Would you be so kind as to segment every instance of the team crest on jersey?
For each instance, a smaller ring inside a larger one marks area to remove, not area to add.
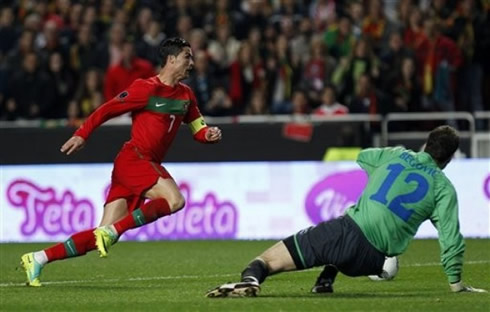
[[[186,113],[190,104],[188,103],[190,102],[185,102],[183,105],[183,109]]]
[[[120,93],[117,97],[118,100],[123,101],[125,97],[126,98],[129,94],[129,92],[128,91],[124,91]]]

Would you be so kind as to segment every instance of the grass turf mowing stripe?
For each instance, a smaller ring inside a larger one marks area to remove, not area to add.
[[[137,277],[122,279],[98,279],[76,280],[61,281],[41,282],[45,285],[51,285],[74,284],[79,283],[102,282],[110,283],[114,282],[129,281],[140,281],[163,280],[193,279],[206,278],[224,277],[239,276],[239,273],[229,273],[225,274],[203,275],[192,275],[170,276],[141,277]],[[442,264],[434,262],[430,262],[428,263],[416,263],[408,265],[403,265],[399,267],[415,267],[438,266]],[[25,283],[0,283],[0,287],[18,287],[25,286]],[[464,263],[464,265],[483,264],[490,263],[490,260],[480,260],[478,261],[468,261]],[[305,270],[288,272],[289,274],[294,273],[299,273],[311,271],[320,271],[322,268],[314,268]]]

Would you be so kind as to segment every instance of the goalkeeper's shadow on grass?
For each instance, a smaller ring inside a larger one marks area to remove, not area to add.
[[[300,293],[276,294],[265,294],[261,293],[257,298],[301,298],[306,300],[310,299],[319,300],[330,300],[352,298],[377,298],[381,299],[390,298],[402,298],[421,297],[424,295],[420,293],[364,293],[340,293],[338,293],[320,294],[306,293],[308,294]]]

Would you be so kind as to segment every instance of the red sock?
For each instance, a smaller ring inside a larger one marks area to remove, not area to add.
[[[85,254],[89,251],[96,249],[95,238],[93,232],[94,228],[90,230],[88,230],[76,233],[63,243],[59,243],[55,245],[44,250],[48,258],[48,262],[50,262],[67,258],[72,257],[80,256]]]
[[[160,198],[149,201],[140,208],[136,209],[130,214],[121,220],[114,224],[115,229],[119,235],[130,229],[135,228],[154,221],[161,217],[172,214],[169,205],[166,199]]]

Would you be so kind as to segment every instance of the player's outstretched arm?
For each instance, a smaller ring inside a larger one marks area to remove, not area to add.
[[[73,136],[64,143],[60,149],[61,152],[67,154],[65,155],[69,155],[79,150],[84,147],[85,143],[85,141],[82,137],[78,136],[74,135],[76,136]]]
[[[451,283],[450,286],[452,292],[471,292],[486,293],[487,291],[483,289],[476,288],[470,287],[472,286],[467,286],[462,283],[462,281],[455,283]]]
[[[205,139],[209,142],[218,142],[221,140],[222,136],[221,129],[220,129],[217,127],[209,127],[206,132],[205,135]]]

